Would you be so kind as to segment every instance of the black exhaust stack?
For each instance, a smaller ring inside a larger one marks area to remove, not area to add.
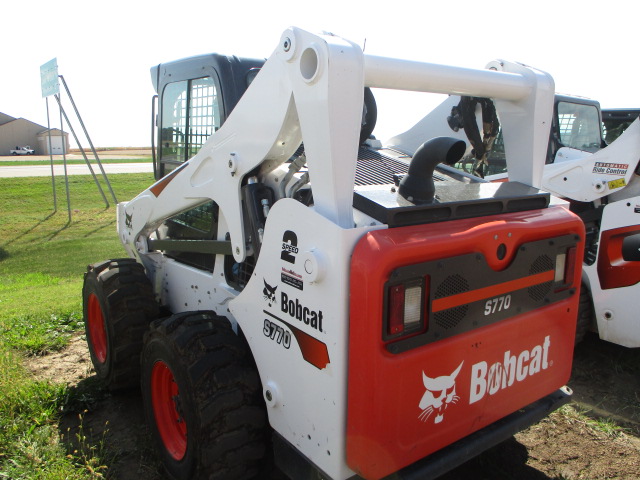
[[[444,163],[448,165],[453,165],[461,159],[466,149],[466,142],[450,137],[436,137],[422,144],[416,151],[410,163],[407,175],[402,178],[399,185],[398,193],[408,201],[417,205],[434,203],[435,193],[435,185],[433,179],[433,173],[438,163]]]

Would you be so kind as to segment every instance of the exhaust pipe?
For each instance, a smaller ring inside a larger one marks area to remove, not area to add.
[[[466,149],[466,142],[450,137],[436,137],[422,144],[416,151],[410,163],[407,175],[402,178],[399,185],[398,193],[408,201],[417,205],[434,203],[435,193],[435,185],[433,179],[433,173],[438,163],[444,163],[448,165],[453,165],[461,159]]]

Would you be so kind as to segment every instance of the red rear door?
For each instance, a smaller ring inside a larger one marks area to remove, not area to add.
[[[574,342],[584,234],[583,222],[561,207],[489,217],[483,224],[474,219],[373,231],[363,237],[354,250],[351,269],[350,334],[347,453],[349,467],[366,478],[382,478],[478,430],[562,387],[570,376]]]

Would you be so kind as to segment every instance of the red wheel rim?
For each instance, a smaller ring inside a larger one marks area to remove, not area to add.
[[[157,361],[153,367],[151,375],[151,397],[155,420],[162,441],[167,451],[173,459],[179,461],[184,458],[187,448],[187,427],[183,416],[178,387],[173,374],[169,367],[163,361]]]
[[[107,333],[103,315],[99,300],[95,294],[90,294],[88,300],[88,325],[89,339],[95,356],[98,362],[103,363],[106,361],[107,351]]]

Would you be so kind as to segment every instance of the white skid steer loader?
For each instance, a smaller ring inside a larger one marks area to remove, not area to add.
[[[478,70],[370,56],[346,39],[289,28],[267,61],[208,55],[157,65],[151,72],[158,96],[156,183],[129,202],[118,204],[118,233],[129,257],[89,266],[83,291],[88,343],[97,374],[115,389],[141,384],[148,421],[167,472],[173,478],[267,478],[265,466],[274,463],[288,478],[434,478],[539,420],[571,398],[565,385],[571,370],[585,232],[583,222],[549,194],[530,186],[540,184],[553,106],[554,84],[548,73],[503,61],[504,71]],[[492,97],[506,131],[505,148],[518,154],[509,166],[512,182],[490,183],[452,169],[465,150],[465,143],[449,137],[428,138],[409,156],[395,149],[372,148],[368,140],[377,116],[371,87]]]

